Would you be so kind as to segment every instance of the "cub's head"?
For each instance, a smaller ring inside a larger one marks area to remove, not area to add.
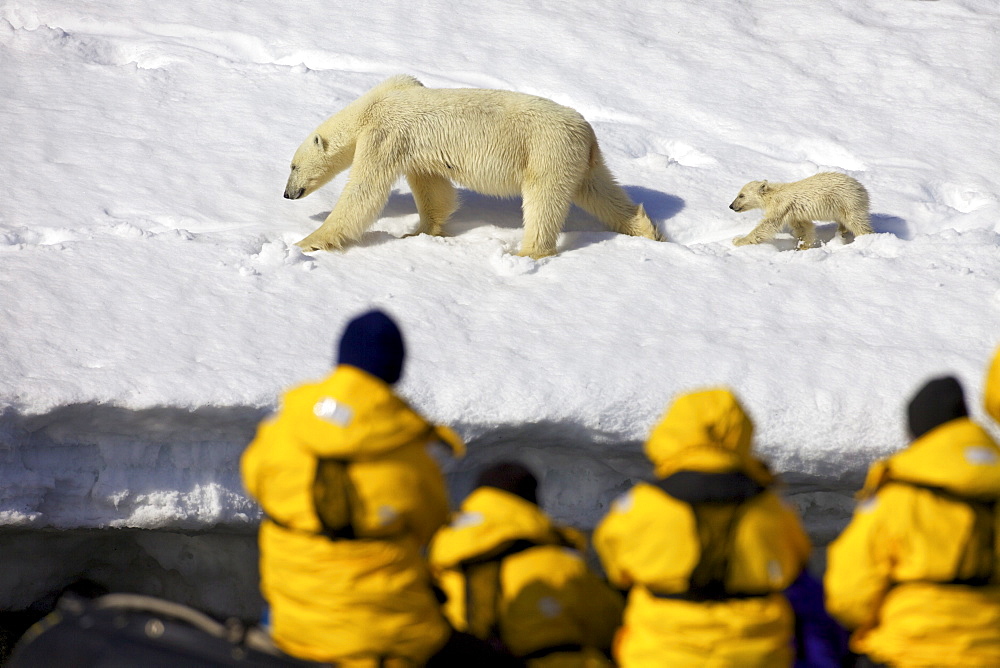
[[[751,181],[744,186],[729,207],[732,211],[741,212],[759,208],[764,208],[764,203],[763,199],[769,188],[768,182],[766,181]]]
[[[284,193],[285,198],[295,200],[310,194],[328,182],[338,174],[349,167],[353,159],[354,149],[354,142],[341,144],[325,138],[318,133],[313,133],[300,146],[294,154],[290,168],[291,169]]]

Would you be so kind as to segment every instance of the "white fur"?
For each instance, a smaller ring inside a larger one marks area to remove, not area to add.
[[[734,239],[734,244],[738,246],[760,243],[772,239],[786,224],[797,238],[799,249],[812,248],[816,244],[814,220],[828,220],[837,222],[840,234],[845,237],[848,231],[857,236],[874,232],[870,224],[868,192],[855,178],[835,172],[825,172],[791,183],[770,183],[766,181],[753,181],[745,185],[730,206],[733,211],[742,212],[754,209],[764,209],[764,215],[760,222],[748,235]]]
[[[321,226],[297,244],[305,250],[338,249],[359,238],[379,216],[397,179],[404,175],[411,187],[420,218],[419,232],[438,235],[458,204],[453,182],[480,193],[502,197],[522,195],[524,234],[520,255],[538,258],[555,254],[557,238],[572,202],[589,212],[615,232],[657,240],[661,238],[641,205],[634,204],[614,179],[602,159],[592,127],[578,112],[546,99],[509,91],[478,89],[429,89],[410,76],[397,76],[384,81],[320,125],[295,152],[284,197],[295,200],[311,193],[351,166],[348,181],[337,204]]]

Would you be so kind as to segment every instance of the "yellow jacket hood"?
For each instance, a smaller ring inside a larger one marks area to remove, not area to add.
[[[318,457],[339,458],[355,458],[382,454],[421,437],[436,438],[448,446],[456,456],[464,455],[464,444],[459,436],[448,427],[431,425],[399,398],[385,382],[353,366],[341,365],[330,376],[319,382],[302,385],[286,393],[283,400],[283,411],[292,436]]]
[[[426,461],[425,445],[435,440],[445,443],[457,453],[465,451],[461,439],[449,428],[432,425],[392,393],[388,385],[370,374],[350,366],[341,366],[323,381],[302,385],[286,393],[280,410],[261,424],[255,437],[241,458],[241,471],[246,489],[261,505],[269,517],[298,530],[317,531],[322,527],[317,512],[314,486],[318,461],[322,459],[347,459],[357,464],[390,458],[410,468],[410,476],[419,471],[436,479],[441,473]],[[391,521],[379,516],[380,503],[363,504],[363,517],[354,518],[369,529],[384,533],[397,528],[403,522],[401,514]],[[378,489],[371,493],[395,508],[410,497],[391,487],[396,482],[382,476],[362,476]],[[444,516],[423,527],[418,532],[427,540],[447,514],[447,498],[442,500]]]
[[[654,465],[657,477],[665,478],[680,470],[689,470],[710,473],[740,471],[745,472],[761,484],[767,485],[773,482],[773,477],[762,463],[751,454],[753,424],[734,394],[725,388],[705,390],[682,395],[671,405],[663,419],[653,431],[645,446],[645,453]]]
[[[441,568],[450,568],[468,559],[486,554],[512,542],[522,540],[540,544],[558,544],[563,540],[564,530],[557,529],[541,508],[513,494],[491,487],[480,487],[472,492],[463,503],[460,512],[456,513],[449,525],[438,531],[431,545],[431,561]]]
[[[909,447],[885,460],[874,463],[869,470],[865,485],[858,496],[868,499],[885,483],[893,480],[946,489],[955,494],[974,498],[995,499],[1000,498],[1000,449],[983,428],[968,418],[960,418],[941,425],[914,441]]]

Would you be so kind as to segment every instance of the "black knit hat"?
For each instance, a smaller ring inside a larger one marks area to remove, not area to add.
[[[958,380],[950,375],[929,381],[916,393],[909,403],[907,409],[909,431],[913,439],[918,438],[935,428],[947,422],[968,416],[963,390]]]
[[[537,494],[538,482],[534,475],[524,466],[515,462],[501,462],[490,467],[481,472],[476,482],[476,487],[488,486],[506,491],[537,505]]]
[[[345,364],[359,368],[381,379],[390,385],[398,381],[401,375],[405,352],[402,334],[392,319],[382,311],[372,310],[350,321],[347,326],[339,342],[337,361],[338,365]]]

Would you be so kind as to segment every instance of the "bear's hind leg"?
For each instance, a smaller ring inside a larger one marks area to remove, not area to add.
[[[642,205],[637,205],[631,201],[627,194],[616,182],[600,156],[598,156],[573,199],[574,203],[595,217],[613,231],[624,234],[662,241],[662,237],[646,213]]]
[[[861,213],[861,214],[846,215],[841,225],[843,229],[844,227],[856,236],[875,233],[870,223],[870,219],[867,214]]]
[[[522,204],[524,232],[521,249],[518,255],[538,259],[556,254],[558,235],[568,214],[570,205],[570,196],[557,186],[536,183],[523,189],[523,200]]]
[[[448,179],[440,176],[416,173],[418,174],[407,174],[406,178],[412,192],[420,219],[418,228],[413,234],[419,234],[424,233],[437,236],[442,235],[444,225],[457,208],[457,195],[454,187]]]
[[[790,227],[798,242],[797,249],[802,250],[813,248],[816,246],[815,226],[811,221],[798,219],[791,222]]]

